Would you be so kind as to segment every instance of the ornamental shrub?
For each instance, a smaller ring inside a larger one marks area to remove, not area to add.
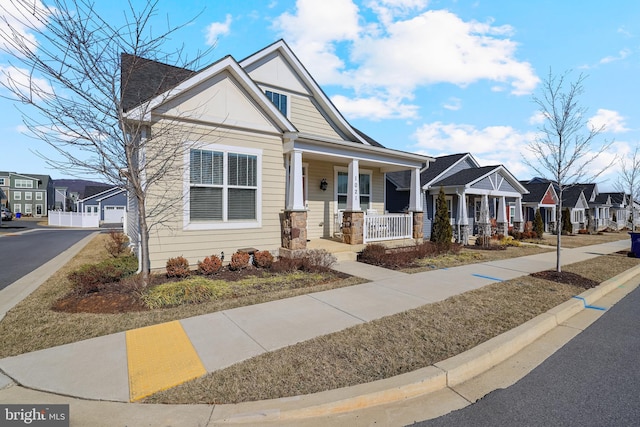
[[[222,266],[222,263],[219,257],[215,255],[205,257],[204,261],[198,261],[198,273],[205,275],[210,275],[214,274],[220,270]]]
[[[167,277],[186,277],[190,275],[189,263],[187,259],[181,256],[177,257],[171,258],[167,261],[166,266],[166,271]]]
[[[229,266],[231,270],[240,270],[249,267],[250,254],[243,252],[237,252],[232,255],[232,258]]]
[[[446,197],[443,188],[441,187],[436,203],[436,212],[432,228],[432,231],[430,240],[444,249],[448,249],[450,247],[453,234],[446,201]]]
[[[573,225],[570,218],[570,213],[568,208],[565,208],[562,213],[562,233],[565,234],[573,234]]]
[[[253,261],[255,266],[259,268],[269,269],[273,266],[274,259],[273,255],[268,251],[258,251],[254,254]]]
[[[323,249],[314,249],[310,250],[307,250],[302,261],[302,270],[309,272],[320,272],[329,270],[337,261],[337,259],[334,255],[327,251]]]
[[[74,287],[74,292],[83,295],[104,290],[108,288],[114,288],[113,284],[117,283],[122,279],[135,273],[138,267],[137,257],[133,256],[123,256],[125,257],[112,258],[104,260],[96,264],[87,264],[71,272],[67,277]]]
[[[544,231],[544,225],[540,209],[537,209],[536,212],[534,220],[533,229],[537,236],[537,238],[542,239]]]

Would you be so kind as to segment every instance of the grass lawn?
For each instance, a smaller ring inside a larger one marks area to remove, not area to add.
[[[629,245],[631,244],[630,237],[627,231],[618,231],[616,232],[606,232],[599,235],[597,234],[580,234],[561,236],[561,247],[566,248],[574,248],[621,240],[629,240]],[[537,239],[527,240],[527,242],[552,246],[556,247],[557,241],[557,236],[549,234],[544,234],[543,239]]]
[[[28,297],[9,311],[0,323],[0,358],[7,357],[105,335],[165,322],[268,301],[362,283],[367,280],[354,277],[344,279],[332,273],[303,273],[280,274],[278,280],[270,279],[257,284],[258,291],[249,292],[236,298],[217,300],[200,304],[192,304],[162,309],[111,314],[75,313],[62,312],[51,310],[53,304],[68,293],[73,288],[66,276],[73,270],[84,264],[97,262],[108,257],[105,247],[108,235],[102,234],[97,236],[78,254]]]
[[[526,276],[508,281],[489,285],[448,299],[310,340],[253,358],[149,397],[144,402],[182,404],[205,403],[233,403],[301,395],[383,379],[425,367],[460,353],[515,327],[582,292],[583,288]],[[640,259],[630,258],[622,254],[613,254],[566,266],[564,270],[601,282],[639,264]]]

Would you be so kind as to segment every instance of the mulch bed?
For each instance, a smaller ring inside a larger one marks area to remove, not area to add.
[[[554,270],[547,270],[545,271],[529,274],[533,277],[544,279],[555,282],[564,284],[573,285],[585,289],[589,289],[599,285],[600,283],[571,272],[562,271],[561,273]]]
[[[70,294],[58,300],[53,304],[52,309],[56,311],[71,313],[82,313],[111,314],[127,312],[132,312],[147,311],[148,309],[136,296],[129,294],[109,292],[96,292],[86,295],[82,295]]]

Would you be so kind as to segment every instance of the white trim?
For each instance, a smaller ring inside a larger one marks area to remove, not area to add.
[[[338,214],[338,211],[343,211],[347,208],[341,209],[338,208],[338,173],[340,172],[345,173],[349,172],[347,167],[339,166],[334,166],[334,183],[335,181],[334,190],[334,214]],[[370,191],[369,196],[370,200],[369,205],[370,209],[373,202],[373,170],[369,169],[359,169],[359,175],[370,175]],[[348,192],[347,194],[346,194],[348,199]]]
[[[183,230],[229,230],[251,228],[262,228],[262,160],[263,150],[250,148],[217,144],[204,144],[198,145],[198,149],[202,150],[224,152],[224,157],[223,176],[224,188],[228,188],[226,172],[228,170],[227,163],[228,153],[239,154],[255,155],[257,159],[256,220],[241,221],[229,220],[225,217],[228,208],[227,197],[227,192],[223,190],[223,221],[191,222],[190,217],[190,150],[186,150],[183,159],[184,168],[183,173],[183,196],[184,200],[183,209]]]

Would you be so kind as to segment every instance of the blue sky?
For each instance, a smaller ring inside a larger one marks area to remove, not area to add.
[[[211,62],[228,54],[239,60],[283,37],[349,122],[389,148],[432,155],[471,152],[483,165],[503,164],[521,180],[535,175],[522,161],[527,142],[534,138],[539,121],[531,96],[540,93],[540,82],[551,70],[556,75],[572,69],[571,80],[575,80],[581,72],[587,75],[581,102],[591,123],[607,126],[597,141],[616,140],[610,150],[599,157],[595,169],[609,164],[615,155],[625,157],[640,141],[640,3],[636,0],[617,0],[604,5],[601,1],[423,0],[291,0],[194,1],[159,0],[156,26],[182,22],[203,11],[191,24],[178,33],[173,43],[185,43],[191,53],[215,44]],[[2,140],[0,154],[0,170],[48,174],[55,178],[63,178],[58,171],[48,169],[44,162],[32,153],[34,149],[53,156],[50,148],[21,134],[21,118],[12,102],[0,98]],[[111,0],[103,13],[119,20],[127,3],[120,0]],[[602,189],[612,190],[617,168],[612,166],[598,180]],[[6,67],[7,56],[0,56],[0,67]]]

